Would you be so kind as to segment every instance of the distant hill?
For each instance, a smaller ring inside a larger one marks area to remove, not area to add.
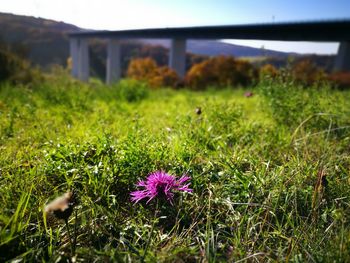
[[[22,50],[25,49],[27,58],[34,63],[45,67],[51,64],[59,64],[64,65],[69,55],[67,32],[76,31],[80,31],[81,29],[73,25],[46,19],[0,13],[0,40],[15,47],[21,47]]]
[[[19,53],[30,60],[33,64],[38,65],[44,68],[54,64],[65,65],[69,56],[69,41],[67,33],[72,32],[83,31],[83,29],[71,24],[40,18],[2,13],[0,13],[0,42],[7,44],[14,52]],[[188,40],[187,52],[192,54],[187,55],[187,65],[189,66],[202,60],[208,56],[225,55],[229,55],[237,57],[260,57],[265,56],[274,58],[270,61],[278,61],[277,66],[285,64],[289,56],[299,56],[295,53],[288,53],[236,45],[216,41],[202,40],[198,41]],[[161,65],[167,64],[169,41],[165,40],[148,40],[125,41],[122,45],[122,63],[124,72],[131,58],[139,56],[142,57],[151,56]],[[92,74],[103,78],[105,73],[105,60],[106,56],[105,43],[99,40],[93,40],[90,45],[91,67]]]

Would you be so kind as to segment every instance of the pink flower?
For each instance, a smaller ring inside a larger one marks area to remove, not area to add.
[[[184,175],[180,179],[176,180],[174,176],[168,174],[162,171],[157,171],[152,173],[148,176],[146,180],[137,182],[137,186],[145,188],[142,190],[131,192],[131,200],[136,203],[145,198],[149,198],[148,199],[147,203],[156,197],[163,197],[172,204],[174,193],[172,192],[177,191],[192,192],[192,189],[189,188],[189,184],[183,184],[191,178]]]

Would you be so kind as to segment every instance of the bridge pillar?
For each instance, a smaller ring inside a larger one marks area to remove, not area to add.
[[[78,76],[78,40],[77,38],[70,38],[70,49],[71,67],[71,73],[73,77],[77,78]]]
[[[339,46],[338,53],[335,60],[334,70],[337,71],[350,71],[350,42],[341,42]]]
[[[88,40],[86,39],[78,39],[78,58],[77,63],[78,61],[77,70],[78,68],[77,77],[79,80],[87,82],[89,78],[89,59]]]
[[[121,76],[121,62],[120,45],[120,41],[113,39],[109,39],[107,45],[107,52],[106,73],[106,82],[107,84],[111,84],[120,80]]]
[[[186,63],[186,39],[172,39],[171,41],[171,45],[169,57],[169,67],[175,70],[179,76],[183,78],[185,75],[186,67],[185,69]]]
[[[72,68],[71,72],[72,76],[79,79],[80,80],[84,81],[88,81],[89,77],[89,61],[88,40],[74,37],[70,39],[70,54],[72,62]]]

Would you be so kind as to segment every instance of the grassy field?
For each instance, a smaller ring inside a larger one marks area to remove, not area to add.
[[[0,88],[0,204],[0,261],[16,260],[57,262],[61,261],[180,262],[240,262],[275,261],[306,262],[350,262],[350,154],[350,92],[331,90],[325,85],[304,89],[293,83],[267,80],[252,89],[254,96],[245,98],[243,89],[210,90],[201,92],[168,89],[150,90],[144,85],[130,80],[109,88],[96,82],[85,85],[60,74],[32,87],[25,87],[2,84]],[[178,177],[187,174],[190,178],[192,193],[176,192],[173,205],[159,198],[134,204],[130,199],[130,192],[137,190],[136,183],[158,169]],[[44,205],[69,190],[74,190],[78,200],[67,226],[63,220],[45,220]],[[197,106],[201,108],[202,114],[195,113]]]

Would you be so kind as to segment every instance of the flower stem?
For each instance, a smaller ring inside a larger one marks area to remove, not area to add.
[[[71,255],[73,258],[74,254],[74,251],[72,242],[70,230],[69,226],[68,219],[65,219],[65,222],[67,230],[69,241],[71,249]]]
[[[144,253],[141,259],[141,262],[144,262],[145,257],[147,253],[149,247],[153,234],[153,232],[154,228],[158,213],[158,201],[157,199],[156,207],[154,215],[154,219],[153,219],[150,232],[148,238],[147,243],[145,248]]]
[[[74,229],[74,233],[73,248],[73,257],[75,254],[76,249],[77,235],[77,210],[75,210],[75,220]]]

